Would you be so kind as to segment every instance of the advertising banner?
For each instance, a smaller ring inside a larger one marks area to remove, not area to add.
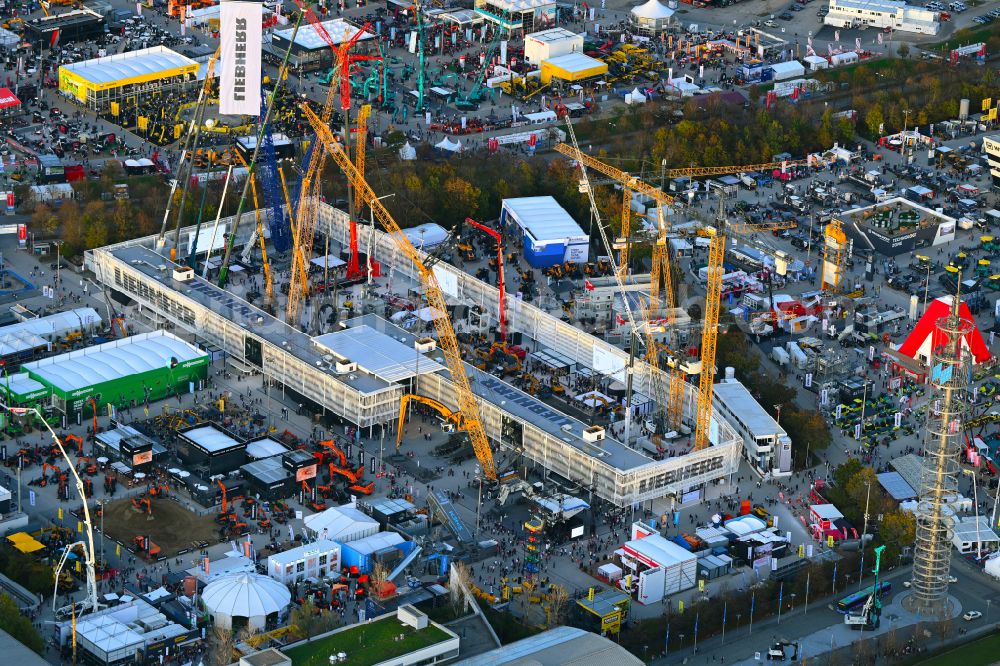
[[[220,26],[221,44],[220,57],[222,64],[220,83],[220,113],[225,114],[259,116],[261,103],[261,90],[262,5],[258,3],[229,0],[220,4]]]

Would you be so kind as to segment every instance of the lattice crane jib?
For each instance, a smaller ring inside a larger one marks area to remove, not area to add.
[[[789,160],[754,164],[718,166],[714,167],[691,167],[666,170],[662,173],[664,178],[687,178],[706,177],[739,173],[746,173],[779,169],[783,170],[793,166],[811,165],[814,160],[807,159]]]
[[[424,265],[419,253],[408,240],[399,226],[358,171],[342,147],[335,139],[329,128],[307,105],[302,105],[303,111],[329,155],[357,189],[361,191],[364,201],[371,209],[375,217],[398,247],[417,267],[429,306],[436,315],[433,322],[457,395],[460,410],[465,420],[465,429],[469,436],[485,477],[491,481],[497,480],[496,468],[489,442],[479,415],[479,408],[468,378],[457,339],[448,313],[446,300],[433,271]]]
[[[623,194],[620,217],[620,236],[616,241],[615,245],[619,251],[620,258],[619,263],[619,276],[621,280],[625,280],[628,276],[629,250],[629,243],[631,220],[631,193],[623,184],[622,189]]]
[[[364,178],[365,172],[366,148],[367,134],[367,124],[372,108],[370,104],[361,105],[356,119],[355,156],[354,163],[359,174]],[[355,192],[355,209],[359,216],[363,207],[363,202],[361,196]]]
[[[723,263],[726,241],[725,236],[718,234],[711,238],[707,268],[707,283],[704,325],[702,336],[702,364],[700,377],[695,436],[694,451],[702,450],[710,444],[709,437],[713,397],[716,351],[721,300],[721,289],[723,270]]]

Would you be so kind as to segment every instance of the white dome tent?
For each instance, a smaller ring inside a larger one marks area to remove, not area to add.
[[[401,160],[406,161],[410,161],[415,160],[417,156],[417,152],[415,148],[407,141],[404,146],[399,149],[399,156]]]
[[[202,600],[212,615],[216,626],[235,632],[247,624],[262,631],[269,625],[277,624],[289,606],[291,599],[291,593],[285,585],[266,576],[250,573],[239,573],[220,578],[206,586],[202,595]]]
[[[643,4],[632,9],[630,15],[630,23],[641,33],[656,34],[665,30],[672,26],[673,22],[674,11],[656,0],[649,0]]]

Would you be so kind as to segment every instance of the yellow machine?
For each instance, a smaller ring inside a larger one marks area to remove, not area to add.
[[[461,413],[453,411],[443,404],[436,400],[415,394],[405,394],[401,397],[399,419],[397,429],[397,437],[396,446],[397,450],[400,448],[407,407],[411,401],[426,405],[430,407],[442,415],[445,424],[452,424],[455,429],[464,430],[464,420]]]
[[[424,264],[419,252],[414,247],[364,178],[360,174],[343,147],[336,140],[329,126],[306,103],[301,108],[325,150],[316,152],[327,153],[345,174],[353,186],[361,191],[362,199],[400,251],[412,261],[418,270],[421,283],[429,306],[440,313],[448,313],[446,299],[433,271]],[[461,350],[450,318],[445,315],[434,318],[433,323],[450,372],[464,423],[464,430],[468,433],[484,475],[490,481],[497,481],[497,471],[490,444],[481,421],[477,402],[465,368]],[[299,215],[298,229],[300,234],[307,225]]]

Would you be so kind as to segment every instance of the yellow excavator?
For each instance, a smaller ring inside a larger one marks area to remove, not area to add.
[[[443,418],[443,424],[445,427],[450,426],[457,430],[465,430],[464,418],[460,412],[455,412],[443,404],[436,400],[415,394],[404,394],[401,399],[400,406],[399,420],[397,428],[397,435],[396,448],[398,452],[400,447],[405,420],[407,407],[411,401],[426,405],[438,412]]]

